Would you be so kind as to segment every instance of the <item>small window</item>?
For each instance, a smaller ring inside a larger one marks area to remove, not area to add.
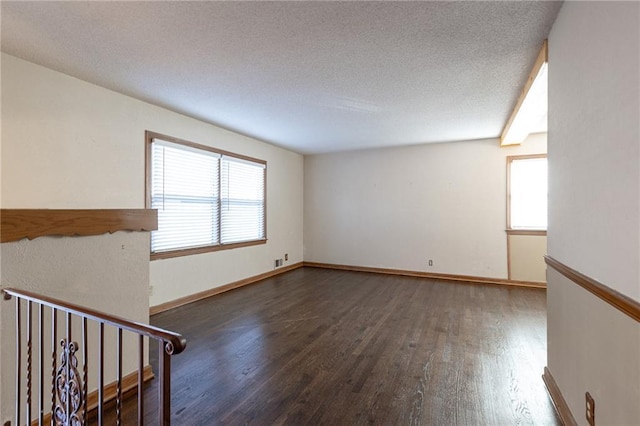
[[[179,256],[262,243],[266,242],[265,217],[265,190],[266,162],[253,159],[147,131],[147,206],[158,210],[158,230],[151,232],[151,249],[152,259]]]
[[[547,157],[544,155],[518,156],[507,157],[508,180],[507,178],[508,196],[507,203],[508,207],[507,222],[507,228],[515,230],[547,230],[547,201],[548,197],[547,180]]]

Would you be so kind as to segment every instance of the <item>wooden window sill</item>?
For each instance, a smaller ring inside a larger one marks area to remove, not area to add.
[[[244,247],[259,245],[267,243],[267,239],[258,240],[234,243],[200,247],[154,253],[151,253],[150,260],[154,260],[171,258],[192,255],[219,251]]]
[[[541,236],[546,236],[547,234],[547,230],[522,229],[506,229],[505,232],[509,235],[520,235]]]

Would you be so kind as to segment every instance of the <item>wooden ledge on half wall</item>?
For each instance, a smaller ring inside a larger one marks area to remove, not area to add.
[[[150,231],[158,229],[157,210],[152,209],[17,209],[0,209],[0,242],[4,243],[17,241],[26,238],[31,240],[43,236],[85,236],[98,235],[120,231]]]

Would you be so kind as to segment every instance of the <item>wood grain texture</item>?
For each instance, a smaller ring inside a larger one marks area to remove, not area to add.
[[[566,402],[549,369],[546,366],[542,377],[555,407],[557,413],[563,425],[568,426],[577,426],[577,423]]]
[[[504,141],[508,132],[516,117],[520,109],[540,70],[544,63],[548,62],[548,40],[544,40],[542,47],[534,63],[534,65],[521,92],[509,118],[500,137],[500,142],[501,146],[508,146],[514,144],[505,144]]]
[[[545,263],[563,275],[576,284],[582,287],[617,309],[621,312],[640,323],[640,302],[633,299],[573,269],[550,256],[545,256]]]
[[[153,325],[177,329],[189,339],[189,349],[172,360],[172,422],[181,425],[274,425],[513,425],[517,424],[550,425],[560,424],[540,376],[546,363],[546,311],[544,290],[488,285],[456,284],[419,278],[304,267],[151,317]],[[144,411],[154,413],[155,382],[144,391],[150,393]],[[135,416],[135,403],[126,407],[125,416]]]
[[[546,236],[547,234],[547,230],[539,230],[517,229],[507,229],[506,231],[507,235],[515,235],[536,236]]]
[[[271,277],[299,268],[303,266],[302,262],[290,265],[248,278],[210,289],[190,295],[161,304],[150,307],[150,315],[153,315],[172,309],[210,297],[233,289],[252,284]]]
[[[122,231],[151,231],[157,229],[157,211],[149,209],[106,209],[90,210],[86,209],[72,210],[26,209],[1,209],[0,214],[0,239],[2,243],[16,241],[26,238],[31,239],[44,236],[84,236],[97,235]]]
[[[222,244],[207,246],[161,252],[152,252],[150,256],[151,260],[165,259],[184,256],[206,253],[239,248],[265,244],[267,243],[267,239],[259,239],[261,240],[248,241],[236,243]]]
[[[512,247],[510,235],[507,233],[506,237],[507,255],[507,276],[509,280],[511,280],[513,275],[512,274],[512,263],[511,261],[512,257],[511,255]],[[508,206],[510,202],[508,199],[507,204]],[[509,215],[509,212],[507,212],[507,215]],[[509,211],[509,208],[506,209]]]
[[[207,145],[201,144],[183,139],[147,130],[145,133],[145,141],[148,147],[152,143],[154,139],[158,139],[162,141],[169,142],[180,145],[182,145],[201,150],[212,152],[218,154],[245,160],[265,165],[267,165],[267,161],[260,159],[220,149]]]
[[[434,279],[469,283],[484,284],[506,285],[510,286],[546,289],[546,284],[544,283],[481,277],[473,276],[448,274],[432,273],[427,272],[384,268],[366,267],[360,266],[331,264],[306,261],[302,263],[306,267],[310,267],[348,271],[369,272],[383,274]]]

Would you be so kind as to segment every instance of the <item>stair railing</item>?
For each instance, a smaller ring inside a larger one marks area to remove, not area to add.
[[[89,365],[88,344],[88,322],[97,323],[97,407],[97,424],[102,425],[104,421],[105,389],[104,376],[105,346],[105,325],[115,329],[116,364],[115,399],[116,421],[119,426],[122,422],[123,392],[123,330],[137,336],[137,384],[137,424],[144,425],[144,384],[145,352],[144,347],[145,337],[158,341],[159,384],[158,389],[159,424],[169,426],[171,414],[170,404],[171,388],[171,356],[182,352],[186,346],[186,340],[179,334],[31,292],[7,288],[2,290],[5,300],[15,299],[16,378],[15,383],[16,392],[15,415],[16,426],[24,424],[75,426],[86,424],[89,407],[87,388]],[[75,317],[80,320],[80,344],[72,339],[72,321]],[[45,322],[49,323],[51,337],[50,353],[45,353]],[[45,379],[45,356],[49,359],[51,371],[49,379]],[[34,353],[34,327],[37,331],[36,346],[39,353]],[[62,338],[58,343],[58,329],[63,327]],[[45,407],[44,395],[50,392],[50,398]],[[35,369],[38,375],[38,381],[32,378]],[[64,324],[57,324],[60,315]],[[32,416],[33,410],[37,410],[37,417]],[[47,390],[44,383],[50,380]],[[23,411],[25,420],[20,422]],[[23,362],[26,376],[23,377]],[[34,356],[38,365],[34,366]]]

